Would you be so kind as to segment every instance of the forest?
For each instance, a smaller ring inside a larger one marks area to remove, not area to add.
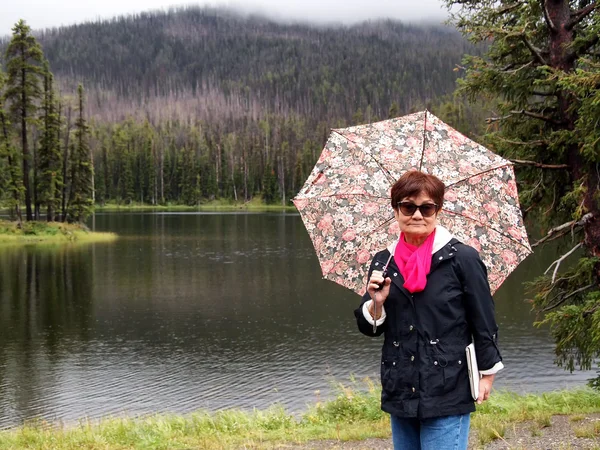
[[[457,67],[465,53],[479,51],[453,29],[441,26],[413,26],[391,21],[369,22],[354,26],[321,27],[278,23],[259,17],[243,17],[227,10],[188,8],[129,16],[30,33],[44,55],[31,65],[41,69],[46,60],[54,82],[55,97],[60,100],[57,151],[63,156],[68,153],[79,105],[78,86],[82,85],[85,98],[86,141],[91,157],[91,195],[95,204],[130,203],[197,205],[205,201],[218,199],[246,202],[258,196],[263,202],[287,205],[312,168],[331,128],[380,120],[427,107],[436,109],[455,88]],[[40,87],[39,95],[32,95],[27,130],[31,151],[27,170],[34,186],[39,169],[36,160],[43,134],[43,76],[39,73],[31,77]],[[12,115],[12,131],[4,138],[16,148],[22,148],[22,129],[16,113]],[[0,170],[0,192],[2,200],[15,203],[8,170]],[[65,189],[60,191],[60,205],[69,203],[68,157],[62,157]],[[469,123],[468,113],[451,102],[444,107],[456,113],[457,126]],[[7,50],[14,35],[0,42],[4,68],[10,61]],[[7,158],[0,158],[0,169],[11,165]]]

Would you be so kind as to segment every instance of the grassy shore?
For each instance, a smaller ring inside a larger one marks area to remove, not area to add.
[[[59,222],[39,222],[35,221],[23,222],[21,229],[16,222],[0,220],[0,246],[8,245],[31,244],[54,244],[69,243],[114,241],[117,236],[113,233],[90,232],[84,225],[63,223]]]
[[[282,407],[274,407],[268,410],[251,412],[225,411],[212,414],[203,412],[186,415],[157,415],[134,418],[106,418],[99,421],[82,420],[79,424],[64,425],[42,422],[0,431],[0,449],[7,449],[166,449],[267,449],[279,446],[290,446],[316,440],[350,441],[390,436],[389,417],[379,410],[379,391],[370,382],[368,390],[341,386],[337,397],[330,401],[309,406],[306,412],[300,416],[289,415]],[[576,418],[584,414],[600,412],[600,393],[586,389],[574,391],[565,391],[534,395],[520,395],[498,392],[473,415],[472,426],[481,444],[502,438],[506,429],[513,424],[532,420],[544,428],[552,415],[569,414]],[[600,437],[600,426],[584,432]]]
[[[179,211],[183,212],[204,211],[221,211],[225,212],[240,211],[251,211],[255,212],[276,211],[295,212],[296,208],[291,204],[285,206],[279,205],[270,205],[264,204],[260,198],[255,198],[248,202],[236,202],[225,200],[216,200],[199,204],[199,205],[190,206],[173,204],[161,205],[152,205],[133,202],[129,204],[108,203],[104,205],[95,205],[95,211],[117,212],[120,211]]]

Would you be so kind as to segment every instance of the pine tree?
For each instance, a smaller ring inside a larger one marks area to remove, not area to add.
[[[534,297],[534,309],[545,315],[542,322],[550,324],[556,343],[557,362],[572,371],[576,366],[587,370],[600,356],[600,170],[600,129],[597,124],[600,113],[600,2],[596,0],[486,1],[446,0],[458,28],[474,42],[488,44],[486,55],[467,57],[463,64],[467,74],[461,82],[461,89],[473,99],[485,97],[498,99],[497,111],[487,121],[491,129],[486,141],[494,150],[511,159],[517,164],[522,209],[531,217],[530,223],[544,227],[534,231],[546,234],[537,244],[564,237],[569,250],[549,268],[549,274],[537,279],[531,286]],[[581,251],[579,261],[566,271],[567,259],[577,250]]]
[[[88,141],[89,137],[89,129],[85,118],[84,109],[84,95],[82,85],[78,85],[78,96],[79,112],[77,120],[75,122],[74,141],[71,153],[71,191],[69,196],[68,219],[71,222],[83,222],[92,210],[93,204],[93,187],[92,183],[93,173]]]
[[[271,166],[267,166],[265,170],[262,183],[263,185],[262,194],[263,192],[263,199],[266,204],[272,204],[276,202],[279,198],[279,191],[277,179],[275,174],[275,170]]]
[[[61,152],[59,140],[60,126],[60,118],[57,109],[57,105],[53,85],[53,76],[49,69],[49,65],[46,61],[44,64],[44,96],[41,108],[41,114],[42,134],[39,147],[39,172],[38,199],[47,209],[47,221],[54,221],[56,212],[60,205],[60,190],[62,186],[61,159]]]
[[[8,76],[5,98],[8,105],[13,122],[20,127],[22,159],[22,175],[25,194],[26,219],[33,220],[31,201],[32,192],[30,185],[30,158],[28,138],[29,125],[34,121],[37,109],[37,102],[41,97],[40,79],[43,75],[43,70],[41,66],[43,62],[43,53],[39,44],[31,33],[31,28],[22,19],[12,28],[13,34],[6,51],[6,64]]]
[[[10,192],[10,199],[9,209],[12,216],[13,213],[21,226],[22,222],[22,218],[20,206],[23,199],[24,187],[23,189],[21,172],[17,161],[16,152],[11,142],[10,125],[5,111],[3,105],[2,97],[0,95],[0,158],[6,158],[8,171],[8,189]],[[0,93],[3,90],[5,81],[4,73],[0,72]]]

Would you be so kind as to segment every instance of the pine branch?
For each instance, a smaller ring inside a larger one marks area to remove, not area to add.
[[[546,92],[536,91],[532,91],[532,95],[539,96],[555,96],[558,94],[555,92]]]
[[[522,40],[531,52],[541,65],[547,66],[548,64],[546,60],[542,57],[541,50],[537,48],[530,42],[529,41],[525,35],[524,34],[520,36]]]
[[[581,46],[583,47],[578,48],[576,54],[574,52],[574,58],[575,58],[579,55],[586,54],[588,50],[598,43],[600,35],[596,33],[590,36],[592,37],[586,42]]]
[[[561,263],[573,253],[580,247],[583,246],[581,242],[575,246],[568,252],[555,261],[548,267],[544,273],[545,274],[554,266],[555,266],[552,277],[551,284],[554,284],[556,277],[556,275]]]
[[[592,284],[588,285],[578,289],[563,297],[557,302],[554,304],[543,309],[542,308],[542,312],[547,312],[559,306],[567,300],[572,297],[578,294],[595,286],[595,284]]]
[[[489,117],[485,119],[487,124],[489,124],[500,121],[505,120],[513,116],[513,114],[509,114],[501,117]]]
[[[503,142],[513,145],[520,145],[541,146],[548,145],[550,141],[544,140],[521,141],[511,140],[497,136],[497,138]],[[528,161],[515,160],[520,164],[531,165],[536,165],[537,163],[532,162]]]
[[[600,305],[597,305],[591,309],[583,312],[583,317],[586,317],[593,314],[599,309],[600,309]]]
[[[578,222],[574,221],[567,222],[548,231],[547,235],[530,246],[533,248],[549,240],[553,240],[564,235],[578,227],[582,226],[593,217],[593,213],[586,213]],[[563,232],[555,237],[554,239],[550,239],[556,232]]]
[[[544,18],[546,22],[546,23],[552,32],[557,32],[557,28],[556,27],[550,18],[548,13],[546,1],[544,0],[540,0],[541,2]]]
[[[565,29],[570,30],[577,24],[583,20],[597,8],[600,6],[599,2],[595,1],[589,5],[571,14],[571,18],[567,24],[565,25]]]
[[[527,63],[523,63],[523,64],[516,68],[513,67],[515,67],[515,63],[508,64],[508,65],[501,69],[499,70],[504,73],[509,73],[513,74],[519,72],[519,71],[528,67],[532,65],[535,61],[536,60],[532,60]]]
[[[511,11],[521,6],[522,4],[521,2],[517,2],[511,5],[508,5],[499,9],[496,11],[494,11],[495,14],[499,16]]]
[[[556,125],[560,125],[562,123],[550,117],[543,115],[543,114],[526,110],[522,109],[524,110],[515,110],[511,111],[511,114],[518,114],[523,115],[541,120],[552,123]]]
[[[566,164],[547,164],[536,162],[538,161],[522,160],[511,159],[509,160],[515,164],[520,165],[531,166],[544,169],[567,169],[571,167]],[[534,143],[538,143],[535,145],[543,145],[548,143],[545,141],[532,141],[532,143],[524,142],[520,143],[515,141],[514,144],[519,145],[531,145]]]

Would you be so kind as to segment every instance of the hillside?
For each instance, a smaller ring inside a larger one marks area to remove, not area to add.
[[[459,34],[442,26],[417,27],[389,21],[327,28],[302,25],[285,25],[257,17],[242,17],[225,10],[182,8],[164,12],[148,13],[42,31],[39,38],[52,69],[67,91],[73,91],[77,82],[83,80],[87,89],[93,114],[112,121],[133,113],[160,117],[170,110],[172,114],[207,119],[217,116],[259,116],[265,112],[287,115],[292,113],[319,118],[332,117],[350,119],[359,107],[364,111],[370,104],[372,115],[385,117],[392,102],[396,102],[401,113],[422,105],[454,89],[456,76],[453,70],[464,53],[473,49]]]

